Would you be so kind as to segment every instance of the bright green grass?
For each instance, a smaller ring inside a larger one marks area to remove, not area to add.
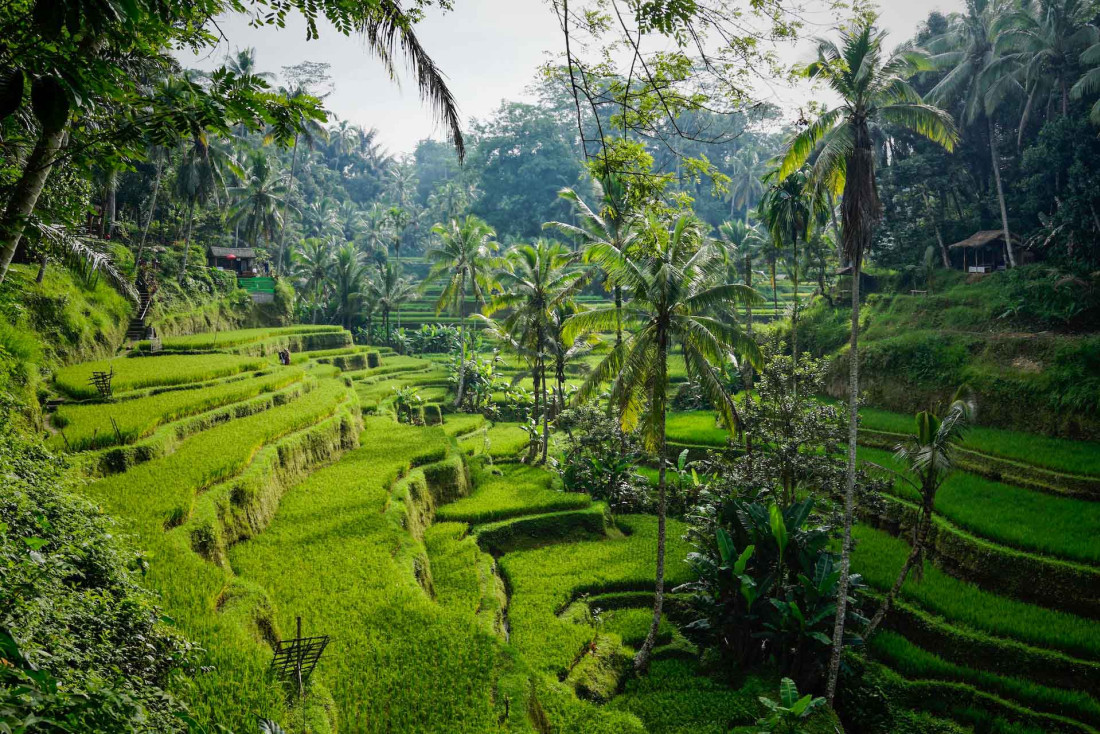
[[[411,567],[395,560],[394,550],[411,539],[384,513],[389,497],[389,484],[409,462],[447,446],[442,429],[402,426],[387,418],[368,418],[360,447],[291,490],[283,500],[271,526],[260,537],[234,548],[231,563],[244,579],[259,583],[271,591],[283,629],[292,630],[296,614],[310,622],[308,632],[332,634],[332,644],[320,673],[336,699],[340,731],[398,731],[482,732],[494,729],[498,716],[492,696],[497,646],[495,639],[467,609],[434,603],[416,581]]]
[[[1100,443],[1055,438],[996,428],[976,426],[967,430],[962,444],[965,448],[1025,464],[1072,474],[1087,475],[1100,475]],[[861,413],[861,425],[867,429],[897,433],[911,434],[915,431],[914,416],[872,408],[862,408]]]
[[[269,327],[213,332],[208,332],[164,338],[161,342],[165,349],[212,349],[239,346],[275,337],[302,334],[310,334],[341,331],[343,327],[326,325],[297,325],[285,327]]]
[[[955,664],[917,646],[895,632],[881,631],[870,640],[869,647],[875,656],[886,661],[895,670],[910,679],[926,678],[964,682],[993,693],[1013,699],[1034,710],[1066,716],[1095,724],[1100,722],[1100,704],[1084,692],[1053,688],[1022,679],[997,675]]]
[[[98,392],[90,382],[93,371],[114,372],[112,383],[113,392],[118,393],[147,387],[177,385],[214,379],[270,366],[271,362],[266,359],[223,354],[206,354],[202,355],[168,355],[152,357],[120,358],[83,363],[62,368],[55,373],[54,381],[58,388],[75,398],[98,398]]]
[[[668,441],[678,443],[722,447],[728,443],[729,432],[723,427],[716,424],[716,414],[711,411],[686,411],[684,412],[669,412],[666,421],[666,433]]]
[[[969,583],[953,578],[926,561],[922,580],[918,581],[911,575],[902,590],[902,595],[950,621],[998,636],[1010,638],[1032,645],[1056,649],[1093,660],[1100,659],[1100,620],[1092,620],[995,595]],[[905,541],[865,526],[858,526],[853,530],[858,542],[852,558],[853,569],[864,576],[869,584],[881,590],[892,585],[910,549]]]
[[[492,458],[507,459],[513,459],[529,444],[528,436],[523,430],[518,423],[495,423],[484,435],[480,432],[466,437],[459,437],[459,446],[468,453],[481,454],[487,452]]]
[[[592,604],[593,611],[598,614],[600,630],[618,635],[625,644],[636,648],[641,646],[647,636],[652,623],[653,613],[651,608],[621,608],[602,611],[598,611],[597,604]],[[664,645],[670,643],[675,631],[675,627],[666,617],[662,617],[658,630],[656,645]]]
[[[51,438],[51,444],[58,447],[66,445],[73,450],[78,451],[115,445],[119,443],[114,424],[122,437],[122,443],[127,444],[149,435],[160,425],[187,416],[247,399],[263,393],[274,391],[303,379],[302,369],[283,369],[260,377],[235,378],[223,383],[201,388],[171,390],[146,397],[105,403],[61,405],[54,417],[53,422],[64,429],[65,436],[57,435]]]
[[[979,476],[959,471],[951,474],[937,493],[935,505],[936,511],[957,525],[982,537],[1014,547],[1075,561],[1091,563],[1100,563],[1100,505],[1091,501],[1052,495],[988,480]],[[859,447],[860,458],[900,471],[902,467],[888,451]],[[915,490],[900,480],[895,483],[895,490],[901,497],[919,502]]]
[[[501,466],[502,477],[483,472],[479,479],[476,491],[470,496],[439,508],[436,515],[442,521],[459,521],[473,524],[489,522],[522,515],[584,508],[591,504],[591,498],[585,494],[558,491],[550,487],[551,476],[544,469],[517,464]]]
[[[218,426],[184,440],[175,452],[87,486],[89,496],[120,521],[120,530],[131,535],[135,546],[145,551],[150,565],[143,582],[159,595],[158,601],[183,633],[206,649],[201,662],[212,667],[208,673],[177,681],[175,692],[187,701],[198,721],[218,722],[240,731],[254,725],[257,714],[280,717],[285,708],[285,693],[268,677],[271,649],[258,641],[254,629],[244,623],[232,604],[225,604],[221,613],[214,613],[219,598],[227,591],[231,576],[227,571],[194,553],[186,526],[165,531],[166,520],[192,508],[201,491],[216,482],[240,474],[262,447],[333,414],[349,394],[337,381],[328,381],[292,403]]]
[[[444,429],[447,434],[454,437],[462,436],[472,432],[486,425],[486,420],[482,414],[476,414],[455,413],[445,415]]]
[[[512,644],[536,670],[557,675],[567,670],[597,631],[590,625],[559,618],[557,612],[579,593],[618,590],[649,590],[654,583],[657,518],[650,516],[619,516],[618,522],[629,534],[598,540],[554,545],[507,554],[500,561],[500,569],[511,591],[509,614]],[[685,527],[681,522],[670,519],[667,530],[666,585],[670,588],[688,579],[690,572],[684,560],[691,548],[681,540]]]

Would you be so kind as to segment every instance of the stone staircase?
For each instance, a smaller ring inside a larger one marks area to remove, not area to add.
[[[136,287],[138,291],[139,299],[139,303],[135,314],[131,319],[126,334],[127,341],[138,341],[148,338],[150,329],[146,327],[145,318],[148,313],[153,297],[144,282],[139,281]]]

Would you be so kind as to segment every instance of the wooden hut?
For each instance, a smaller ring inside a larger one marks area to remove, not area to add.
[[[961,268],[964,273],[988,273],[1005,269],[1007,265],[1006,246],[1003,230],[980,230],[968,238],[948,246],[953,264]]]
[[[240,277],[253,277],[256,273],[256,252],[254,248],[230,248],[210,246],[208,257],[208,264],[213,267],[234,272]]]

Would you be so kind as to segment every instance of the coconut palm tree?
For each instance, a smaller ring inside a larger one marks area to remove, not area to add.
[[[401,277],[400,267],[392,263],[387,263],[377,280],[372,283],[370,287],[372,298],[383,319],[383,328],[389,340],[391,332],[390,325],[390,314],[394,312],[398,314],[397,328],[400,328],[400,307],[416,297],[417,289],[410,279]]]
[[[930,67],[926,57],[904,47],[889,56],[883,51],[884,34],[875,28],[871,17],[842,32],[840,45],[825,39],[818,42],[817,58],[802,70],[807,78],[823,81],[842,100],[838,106],[828,109],[789,142],[778,174],[783,178],[800,169],[817,150],[810,177],[822,187],[830,185],[843,171],[842,230],[844,253],[852,268],[852,304],[849,361],[849,439],[843,539],[834,638],[827,687],[827,700],[833,702],[840,665],[850,575],[851,535],[854,507],[859,395],[858,363],[859,295],[863,258],[870,245],[874,226],[882,211],[875,179],[875,161],[871,125],[889,124],[908,129],[952,150],[958,136],[952,119],[945,111],[924,103],[906,79],[918,70]]]
[[[374,202],[362,216],[362,228],[364,249],[370,253],[387,252],[390,235],[389,231],[390,225],[387,214],[388,209],[378,202]]]
[[[738,327],[730,307],[758,302],[760,296],[743,284],[713,283],[726,269],[720,251],[708,243],[699,221],[682,215],[669,224],[650,212],[637,228],[636,236],[645,243],[628,257],[628,247],[619,248],[608,242],[591,246],[587,258],[628,289],[632,298],[619,309],[615,305],[600,307],[569,317],[562,335],[567,343],[582,334],[609,331],[622,321],[625,336],[588,375],[574,399],[583,402],[610,381],[610,402],[618,411],[623,429],[630,431],[640,425],[647,448],[658,456],[658,529],[653,619],[648,635],[634,659],[636,670],[647,669],[663,610],[667,497],[666,466],[666,421],[668,386],[668,357],[675,341],[681,345],[689,378],[697,382],[731,431],[740,427],[733,399],[727,394],[719,369],[733,353],[758,365],[761,358],[757,344]],[[712,315],[717,309],[726,311],[718,316]]]
[[[792,327],[792,346],[794,361],[798,363],[798,334],[797,330],[800,301],[798,290],[800,283],[800,256],[799,243],[806,244],[809,240],[812,229],[823,224],[828,216],[827,204],[821,188],[811,181],[808,168],[804,167],[781,179],[770,178],[770,185],[760,202],[759,212],[777,250],[782,250],[784,243],[789,243],[791,250],[786,259],[789,265],[793,288]],[[773,260],[773,294],[775,288]]]
[[[757,150],[743,149],[731,160],[732,168],[730,175],[731,179],[726,197],[730,204],[730,219],[737,209],[744,209],[745,215],[744,222],[748,223],[750,212],[762,196],[764,189],[762,182],[763,173]]]
[[[893,603],[910,572],[922,557],[929,527],[932,522],[936,494],[954,467],[954,448],[960,441],[968,423],[972,422],[975,410],[973,400],[961,396],[960,390],[941,419],[932,410],[916,413],[916,433],[896,447],[896,457],[904,463],[909,473],[917,478],[916,482],[904,475],[899,475],[920,493],[922,502],[914,533],[913,546],[896,580],[869,623],[863,638],[869,639],[874,633]]]
[[[345,243],[335,250],[330,276],[336,307],[336,315],[344,328],[350,329],[355,316],[359,315],[368,285],[367,276],[367,267],[363,261],[362,256],[350,243]]]
[[[228,192],[234,204],[229,213],[231,221],[244,224],[245,239],[251,247],[257,247],[262,237],[267,242],[271,242],[281,223],[278,207],[283,204],[287,189],[283,180],[272,167],[270,158],[262,151],[257,150],[251,156],[250,167],[239,186],[229,187]]]
[[[301,118],[299,128],[295,133],[292,146],[292,152],[287,191],[281,216],[282,226],[278,248],[278,267],[283,268],[286,237],[287,222],[287,211],[292,200],[297,163],[299,142],[303,140],[310,150],[320,141],[324,140],[327,134],[326,130],[318,121]],[[300,85],[291,90],[281,90],[291,99],[304,97],[310,94],[309,90]]]
[[[436,304],[436,314],[449,307],[460,320],[460,372],[456,395],[455,406],[461,405],[465,382],[466,350],[466,301],[468,291],[479,309],[486,303],[492,289],[491,269],[494,254],[499,246],[494,240],[495,232],[488,224],[475,215],[467,215],[463,220],[453,219],[447,224],[436,224],[431,230],[439,239],[439,244],[427,251],[427,259],[434,264],[424,283],[439,281],[445,283]]]
[[[317,238],[311,238],[303,241],[299,246],[295,255],[295,273],[300,280],[303,291],[311,294],[313,302],[312,323],[317,324],[320,306],[324,299],[324,291],[330,283],[334,265],[333,250],[333,243]]]
[[[957,110],[960,122],[967,127],[984,124],[990,150],[992,173],[999,206],[1003,233],[1010,267],[1017,265],[1008,222],[1008,215],[1000,169],[1001,161],[998,149],[994,112],[1020,85],[1012,67],[1001,60],[995,49],[998,28],[1006,6],[996,0],[967,0],[965,14],[952,16],[947,31],[927,44],[933,55],[930,60],[937,69],[948,69],[948,73],[926,95],[929,102],[947,109],[951,105]]]
[[[400,264],[400,256],[401,238],[410,221],[410,216],[408,211],[401,206],[392,206],[386,211],[386,216],[389,227],[389,231],[392,238],[395,256],[398,264]]]
[[[625,251],[636,223],[636,217],[624,208],[623,203],[626,199],[624,185],[612,175],[603,183],[597,181],[593,182],[599,202],[599,210],[591,208],[573,188],[564,188],[559,193],[559,197],[570,203],[578,220],[577,224],[554,221],[545,223],[543,229],[555,229],[572,237],[577,237],[589,249],[608,246],[620,251]],[[623,286],[609,277],[608,282],[613,291],[616,313],[621,315],[623,304]],[[622,327],[620,318],[615,326],[616,344],[622,343]]]
[[[734,220],[720,224],[718,229],[719,234],[718,242],[723,250],[727,264],[727,282],[735,282],[738,268],[745,285],[751,289],[753,282],[753,263],[762,256],[768,247],[768,239],[757,227],[739,220]],[[747,304],[745,309],[746,323],[746,333],[751,337],[753,333],[753,309],[751,304]],[[751,389],[752,381],[752,368],[748,362],[743,362],[742,373],[746,389]]]
[[[533,355],[533,378],[535,394],[535,412],[537,417],[541,400],[543,432],[541,448],[541,462],[546,463],[548,447],[550,407],[548,393],[547,365],[553,354],[552,336],[555,330],[553,323],[555,312],[567,302],[585,282],[588,275],[586,271],[574,268],[577,256],[562,245],[545,239],[539,239],[532,245],[523,244],[512,247],[506,254],[495,277],[500,290],[484,311],[487,316],[503,310],[509,311],[502,321],[502,329],[511,335]]]
[[[225,170],[232,169],[238,173],[242,173],[234,160],[221,144],[209,141],[203,136],[195,135],[184,151],[176,171],[175,190],[176,196],[187,204],[187,228],[178,280],[182,283],[186,273],[196,206],[203,206],[209,201],[221,201],[226,195]]]

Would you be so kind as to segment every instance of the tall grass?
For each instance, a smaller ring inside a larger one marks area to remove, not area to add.
[[[161,342],[165,349],[183,350],[187,349],[192,350],[224,348],[244,345],[273,337],[301,334],[310,334],[341,331],[343,327],[328,325],[298,325],[285,327],[266,327],[215,332],[208,332],[165,338]]]
[[[282,629],[292,629],[296,615],[305,618],[308,633],[331,634],[332,642],[320,673],[335,697],[340,730],[361,732],[418,731],[481,732],[494,729],[504,704],[493,700],[494,671],[499,650],[496,640],[464,604],[436,604],[418,584],[412,568],[401,563],[393,551],[411,538],[385,514],[391,481],[418,457],[436,454],[447,444],[441,429],[404,426],[382,417],[367,419],[361,447],[316,473],[285,496],[271,526],[260,536],[231,550],[232,566],[245,578],[270,590]]]
[[[100,395],[90,381],[93,371],[114,372],[112,383],[113,392],[118,393],[149,387],[175,385],[205,381],[253,370],[258,370],[270,365],[270,361],[265,359],[224,354],[205,354],[201,355],[170,355],[151,357],[122,358],[83,363],[62,368],[55,373],[54,382],[57,387],[74,398],[95,398]]]
[[[202,388],[173,390],[146,397],[105,403],[62,405],[54,415],[53,422],[65,432],[64,438],[60,435],[53,437],[50,442],[58,447],[64,445],[76,451],[112,446],[120,443],[127,444],[149,435],[159,426],[174,420],[247,399],[263,393],[277,390],[302,379],[303,373],[301,369],[291,369],[253,378],[233,379],[223,384]]]
[[[869,646],[874,655],[888,662],[890,666],[907,678],[928,678],[968,683],[987,691],[1013,699],[1034,710],[1066,716],[1093,724],[1100,723],[1100,704],[1085,692],[1054,688],[1018,678],[997,675],[953,663],[919,647],[894,632],[882,631],[872,638]]]
[[[935,508],[937,512],[957,525],[979,536],[1017,548],[1078,562],[1100,563],[1100,513],[1095,502],[1043,493],[997,482],[964,472],[956,472],[948,477],[937,494]],[[899,471],[903,468],[888,451],[860,447],[858,453],[861,458]],[[920,501],[913,489],[899,480],[894,491],[909,500]]]
[[[543,469],[521,465],[506,465],[501,468],[502,476],[495,476],[485,472],[479,479],[477,488],[471,496],[440,507],[436,515],[442,521],[457,521],[474,524],[490,522],[520,515],[585,508],[591,504],[591,498],[585,494],[564,492],[550,488],[551,475]]]
[[[1037,646],[1055,649],[1092,660],[1100,660],[1100,622],[1002,597],[983,590],[978,586],[953,578],[926,561],[920,579],[913,574],[902,588],[902,596],[956,624]],[[864,526],[857,526],[854,531],[858,543],[852,557],[853,570],[862,574],[870,585],[879,589],[890,588],[909,551],[908,544],[883,532]]]

